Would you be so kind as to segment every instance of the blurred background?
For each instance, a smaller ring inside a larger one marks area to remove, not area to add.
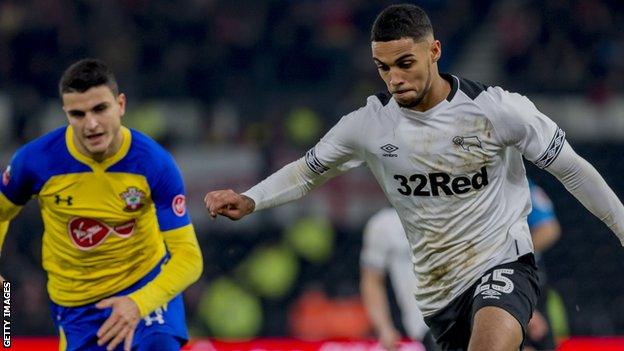
[[[205,270],[202,279],[186,291],[187,315],[192,335],[243,338],[259,336],[289,336],[307,339],[342,337],[364,338],[373,335],[358,294],[359,262],[363,226],[373,213],[387,205],[381,190],[366,169],[359,169],[337,178],[296,203],[255,214],[239,222],[207,219],[201,202],[206,191],[227,187],[242,192],[269,174],[305,153],[341,116],[365,104],[366,97],[385,89],[371,60],[369,31],[376,14],[392,2],[356,0],[115,0],[0,0],[0,166],[4,169],[17,147],[66,122],[57,94],[57,83],[63,70],[76,59],[95,56],[108,62],[116,73],[122,91],[129,97],[125,123],[154,137],[173,153],[184,175],[192,216],[204,254]],[[599,170],[621,199],[624,195],[624,5],[619,0],[494,1],[482,0],[427,0],[416,3],[428,12],[444,51],[439,70],[525,94],[564,129],[573,147]],[[527,164],[529,174],[553,200],[563,230],[561,240],[544,255],[550,285],[558,292],[549,312],[558,320],[558,335],[624,335],[624,250],[610,230],[581,206],[552,176]],[[13,282],[12,335],[54,335],[45,292],[45,275],[40,267],[42,225],[35,200],[13,222],[0,259],[3,275]]]

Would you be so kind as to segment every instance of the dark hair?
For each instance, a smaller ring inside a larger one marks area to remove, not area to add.
[[[114,74],[107,64],[102,61],[97,59],[87,58],[76,62],[66,69],[61,78],[59,84],[59,92],[61,96],[65,93],[77,92],[82,93],[93,87],[105,85],[111,90],[114,96],[118,96],[118,86]]]
[[[377,17],[372,27],[371,34],[371,41],[384,42],[406,38],[411,38],[416,42],[423,40],[428,35],[433,34],[433,28],[429,18],[424,10],[417,6],[409,4],[400,4],[398,5],[392,5],[383,10]]]

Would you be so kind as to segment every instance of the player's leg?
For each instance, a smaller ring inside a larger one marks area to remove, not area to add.
[[[523,333],[522,328],[517,319],[508,312],[501,308],[492,306],[488,306],[480,309],[476,314],[473,323],[473,327],[468,350],[471,351],[478,351],[482,350],[495,351],[515,351],[519,349],[523,339]]]
[[[440,349],[437,344],[431,332],[427,332],[424,337],[422,341],[423,346],[424,346],[426,351],[439,351]]]
[[[155,350],[172,351],[176,351],[181,349],[188,339],[188,334],[185,322],[185,316],[183,299],[181,294],[175,297],[162,307],[158,308],[140,321],[135,332],[133,343],[133,350],[142,351]]]
[[[473,289],[467,289],[469,290],[457,297],[441,310],[433,315],[425,317],[425,322],[430,328],[430,334],[435,341],[433,345],[426,345],[427,350],[442,351],[467,351],[470,335],[470,321],[471,317]]]
[[[549,317],[546,312],[547,310],[548,285],[542,285],[541,288],[542,293],[538,300],[537,309],[533,316],[528,326],[526,344],[527,346],[531,346],[536,350],[553,350],[556,348],[554,338],[554,336]]]
[[[472,327],[468,351],[515,351],[521,348],[527,331],[527,326],[537,302],[539,291],[537,272],[533,255],[529,254],[521,257],[517,261],[497,266],[487,271],[482,277],[475,289],[472,307]]]
[[[108,316],[105,312],[96,308],[92,305],[77,307],[63,307],[51,302],[50,304],[53,319],[56,327],[59,332],[59,350],[68,351],[102,351],[107,349],[98,345],[96,333],[98,329]]]

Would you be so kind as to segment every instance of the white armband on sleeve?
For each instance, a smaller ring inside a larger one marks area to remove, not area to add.
[[[255,203],[255,207],[254,211],[274,207],[297,199],[302,197],[340,172],[336,171],[330,171],[326,172],[321,175],[312,171],[306,162],[305,158],[301,158],[282,168],[242,194],[252,199]]]
[[[584,159],[574,152],[569,144],[566,142],[559,154],[546,169],[548,171],[559,179],[568,191],[572,194],[593,214],[606,224],[616,234],[624,247],[624,207],[622,203],[595,168]]]
[[[328,131],[315,146],[308,151],[305,156],[285,166],[255,186],[243,193],[255,202],[255,211],[280,205],[302,197],[312,190],[333,177],[359,165],[364,163],[358,156],[360,130],[362,117],[366,110],[364,108],[353,112],[341,118],[339,122]],[[378,107],[379,99],[370,100],[373,108]]]

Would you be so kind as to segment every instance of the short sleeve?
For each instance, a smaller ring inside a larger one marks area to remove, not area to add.
[[[565,133],[548,117],[539,111],[533,103],[526,97],[516,93],[511,93],[498,87],[491,87],[478,99],[490,99],[481,104],[491,121],[502,144],[516,147],[526,158],[540,168],[547,168],[558,155],[562,148],[565,140]]]
[[[152,198],[156,209],[156,214],[161,232],[179,228],[190,224],[190,218],[187,210],[185,190],[181,174],[171,155],[167,152],[163,152],[160,160],[162,163],[157,175],[153,184],[150,184],[152,194]]]
[[[391,252],[390,240],[386,239],[387,229],[385,227],[383,217],[378,215],[372,218],[367,224],[364,230],[364,235],[363,244],[360,261],[362,267],[369,267],[384,271],[389,260],[389,256]]]
[[[543,189],[538,186],[534,184],[530,183],[530,194],[532,205],[532,210],[529,214],[527,220],[530,229],[534,228],[542,223],[555,219],[555,215],[552,202],[543,190]]]

